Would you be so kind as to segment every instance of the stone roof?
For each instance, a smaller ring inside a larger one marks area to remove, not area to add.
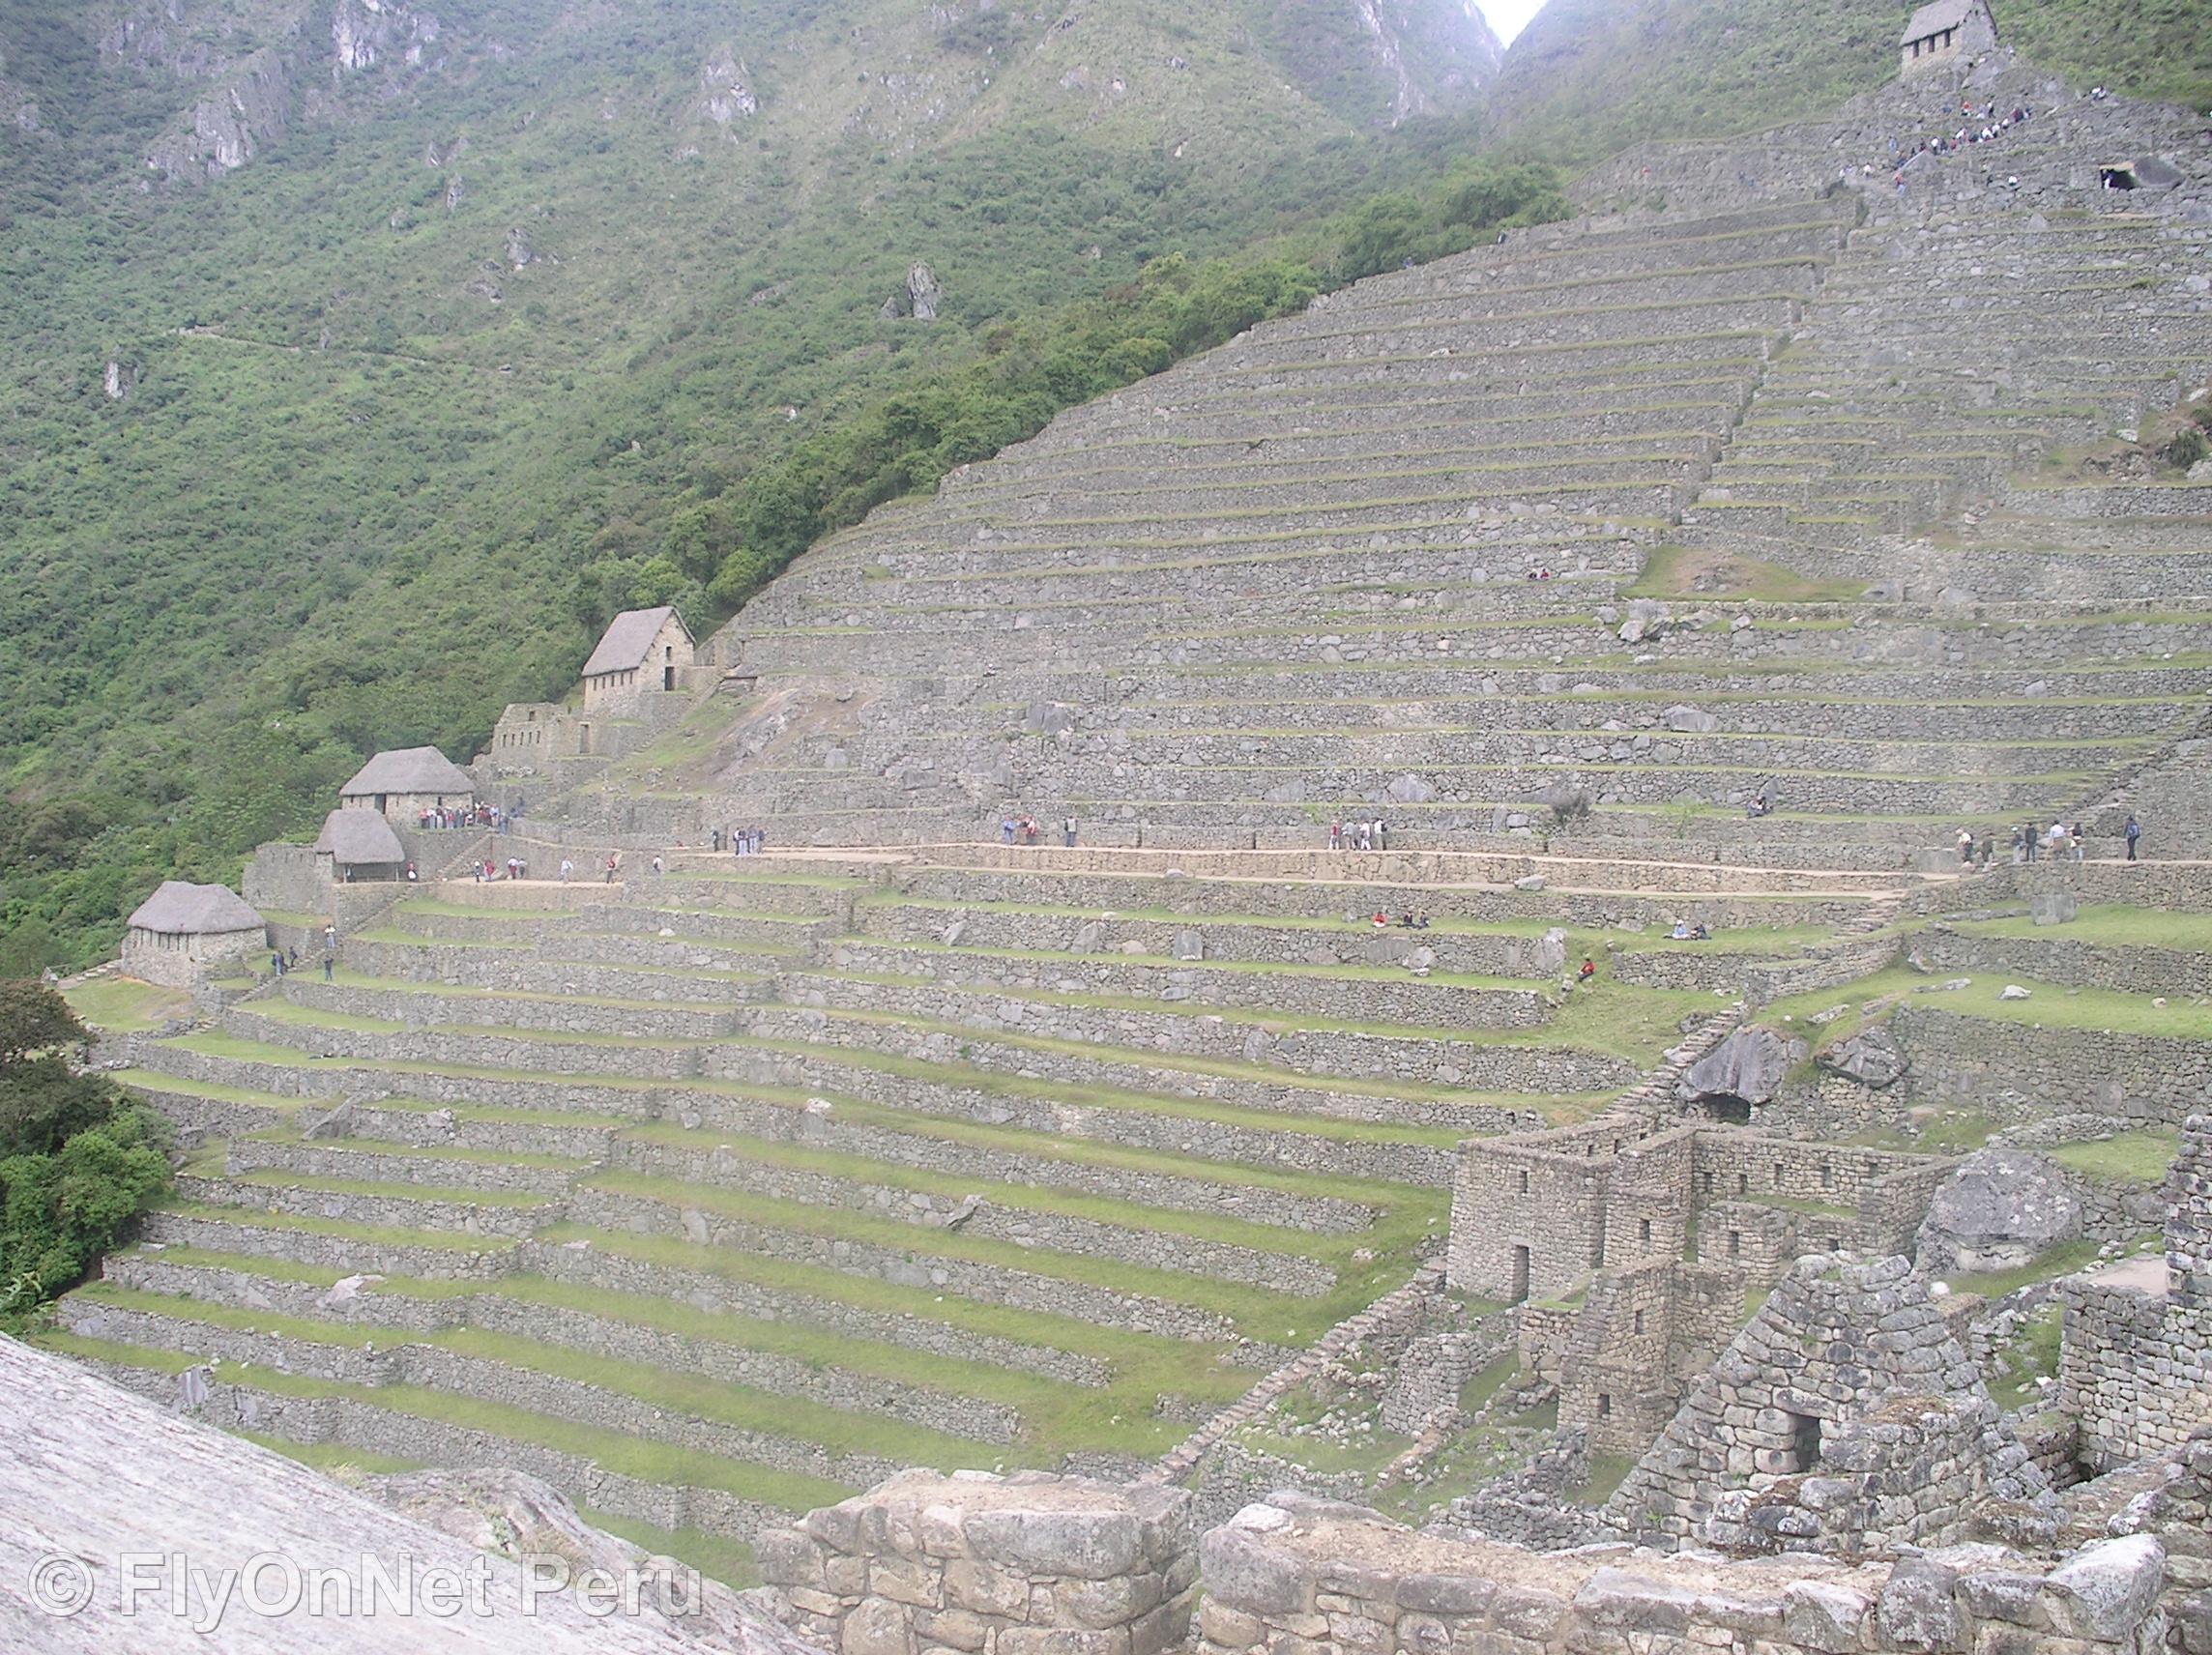
[[[228,887],[218,885],[200,885],[180,881],[166,881],[130,915],[128,927],[174,935],[199,935],[221,934],[260,928],[264,922],[260,915]]]
[[[474,783],[471,777],[434,747],[426,746],[379,752],[339,790],[341,798],[379,794],[428,795],[474,794]]]
[[[673,606],[665,606],[623,612],[610,623],[581,672],[586,678],[637,669],[642,666],[655,638],[672,616],[689,637],[689,631]]]
[[[358,808],[341,808],[329,813],[312,849],[331,854],[338,865],[394,864],[406,860],[403,848],[381,812]]]
[[[1906,44],[1961,26],[1975,8],[1975,0],[1932,0],[1914,12],[1904,32],[1901,44]]]

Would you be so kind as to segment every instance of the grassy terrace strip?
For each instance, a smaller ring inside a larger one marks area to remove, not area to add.
[[[2075,918],[2060,927],[2038,926],[2027,916],[1988,920],[1949,920],[1951,928],[1965,935],[2027,940],[2045,943],[2082,943],[2212,953],[2212,913],[2143,909],[2117,905],[2088,905],[2078,908]]]
[[[952,945],[932,942],[868,938],[844,940],[875,950],[937,958],[993,959],[1059,964],[1074,969],[1086,965],[1117,965],[1173,971],[1201,971],[1241,975],[1314,977],[1352,981],[1422,982],[1473,990],[1528,991],[1532,979],[1433,971],[1423,978],[1411,979],[1403,968],[1358,964],[1322,965],[1296,961],[1242,961],[1212,959],[1193,962],[1159,954],[1080,954],[1066,949],[1026,948],[976,944]],[[826,969],[804,974],[844,976],[848,973]]]
[[[773,1507],[799,1512],[845,1499],[854,1490],[828,1480],[731,1461],[691,1449],[656,1444],[624,1435],[452,1393],[414,1386],[372,1387],[308,1379],[218,1359],[212,1365],[216,1381],[293,1399],[339,1398],[373,1409],[423,1419],[592,1460],[605,1470],[662,1485],[715,1490]],[[39,1335],[34,1343],[58,1352],[123,1368],[169,1374],[204,1364],[193,1356],[52,1332]]]
[[[193,1010],[189,992],[114,976],[81,982],[66,991],[64,998],[87,1027],[115,1033],[145,1033]]]
[[[167,1318],[186,1327],[194,1323],[355,1349],[422,1345],[583,1384],[665,1408],[680,1417],[695,1418],[761,1435],[817,1444],[832,1454],[883,1454],[915,1464],[988,1466],[1002,1451],[993,1445],[925,1429],[882,1414],[846,1412],[811,1402],[724,1381],[715,1381],[483,1329],[461,1327],[424,1334],[394,1326],[357,1322],[336,1323],[102,1286],[78,1295],[95,1302]]]
[[[1234,1365],[1225,1347],[1097,1326],[1087,1321],[898,1286],[873,1278],[658,1236],[602,1232],[580,1226],[563,1226],[545,1234],[547,1243],[586,1242],[600,1252],[654,1266],[758,1287],[890,1317],[912,1317],[1018,1345],[1044,1346],[1107,1362],[1115,1379],[1102,1390],[1034,1379],[1035,1392],[1021,1406],[1033,1443],[1095,1445],[1142,1455],[1161,1454],[1187,1434],[1187,1427],[1151,1416],[1156,1399],[1173,1394],[1214,1406],[1232,1401],[1250,1387],[1250,1370]],[[910,1354],[919,1363],[934,1359],[900,1346],[894,1352],[905,1370],[918,1379],[924,1368],[904,1366]],[[1325,1323],[1305,1323],[1308,1337],[1318,1336]]]
[[[2212,1006],[2184,1002],[2154,1005],[2152,996],[2054,984],[2018,973],[1970,974],[1970,987],[1951,992],[1917,993],[1946,978],[1927,976],[1901,964],[1839,988],[1781,1001],[1767,1008],[1766,1016],[1802,1020],[1837,1006],[1855,1007],[1892,997],[1914,1007],[2001,1023],[2094,1031],[2170,1039],[2212,1040]],[[2012,983],[2029,989],[2029,999],[2010,1002],[1998,998],[2002,988]],[[1822,1031],[1830,1039],[1838,1029],[1848,1032],[1848,1019],[1840,1019]]]
[[[679,1126],[651,1125],[627,1129],[625,1140],[708,1153],[717,1152],[748,1161],[957,1201],[979,1187],[994,1191],[993,1201],[1017,1211],[1049,1212],[1125,1228],[1189,1236],[1269,1253],[1293,1254],[1331,1264],[1347,1263],[1353,1250],[1409,1242],[1431,1229],[1443,1205],[1441,1192],[1412,1192],[1394,1205],[1409,1217],[1419,1212],[1424,1220],[1416,1225],[1383,1223],[1362,1233],[1324,1234],[1286,1229],[1237,1217],[1152,1206],[1090,1193],[935,1173],[850,1153],[687,1130]],[[1411,1227],[1412,1235],[1391,1233]]]
[[[1469,1045],[1581,1049],[1615,1056],[1645,1065],[1673,1039],[1674,1024],[1693,1010],[1709,1008],[1709,998],[1687,991],[1668,991],[1609,984],[1598,990],[1576,993],[1549,1021],[1534,1028],[1506,1030],[1420,1028],[1288,1014],[1278,1016],[1244,1008],[1223,1009],[1182,1002],[1153,1002],[1103,995],[996,989],[987,992],[998,999],[1171,1017],[1214,1019],[1271,1031],[1336,1033],[1419,1041],[1446,1041]],[[891,1013],[830,1008],[816,1014],[849,1023],[925,1029],[976,1039],[976,1031],[968,1026]],[[844,980],[888,987],[938,987],[934,980],[867,973],[839,973]],[[1058,1049],[1099,1054],[1113,1049],[1063,1041]],[[1590,1016],[1586,1009],[1605,996],[1611,1016]],[[1254,1067],[1246,1072],[1282,1082],[1284,1074]],[[1325,1073],[1304,1078],[1332,1085]]]
[[[1118,907],[1109,909],[997,901],[925,897],[890,891],[861,899],[858,911],[914,909],[946,913],[997,913],[1054,919],[1130,921],[1209,929],[1239,928],[1299,932],[1345,938],[1377,933],[1369,918],[1343,919]],[[1632,934],[1538,918],[1485,919],[1440,914],[1431,915],[1430,935],[1540,938],[1554,930],[1564,930],[1571,947],[1578,940],[1603,937],[1624,951],[1657,950],[1670,944],[1664,934]],[[1777,951],[1823,940],[1831,934],[1825,927],[1806,925],[1742,927],[1712,938],[1710,951]],[[1142,964],[1275,967],[1277,962],[1182,961],[1167,956],[1135,956],[1110,953],[1073,958],[1131,961]],[[1501,887],[1423,886],[1440,896],[1480,897]],[[1480,979],[1523,986],[1528,979]],[[963,944],[953,952],[994,952]],[[885,942],[866,937],[839,941]],[[890,945],[927,947],[922,943]]]
[[[580,1503],[575,1508],[587,1524],[640,1547],[651,1555],[668,1556],[738,1590],[759,1585],[759,1572],[751,1546],[693,1529],[670,1529],[616,1517]],[[265,1449],[325,1474],[350,1488],[359,1477],[402,1474],[427,1468],[421,1462],[356,1449],[341,1443],[305,1443],[261,1432],[238,1431],[233,1434]]]
[[[494,1000],[540,1003],[570,1003],[580,999],[596,1005],[639,1012],[715,1012],[728,1010],[731,1001],[638,1000],[599,995],[579,995],[534,990],[486,988],[430,980],[379,977],[346,970],[334,973],[334,985],[422,997],[436,1001],[476,1002]],[[623,965],[621,971],[668,978],[672,984],[694,983],[702,985],[749,986],[774,980],[771,973],[645,965]]]
[[[740,1036],[716,1042],[721,1048],[753,1049],[930,1081],[970,1090],[1039,1097],[1078,1106],[1204,1119],[1260,1130],[1292,1132],[1343,1142],[1392,1142],[1447,1147],[1467,1135],[1463,1128],[1400,1126],[1291,1115],[1160,1094],[1032,1081],[865,1050],[823,1049],[793,1042]],[[220,1034],[184,1036],[171,1044],[195,1053],[295,1068],[561,1085],[572,1078],[549,1073],[364,1059],[316,1059],[291,1047],[267,1046]],[[1282,1083],[1293,1077],[1262,1067],[1001,1033],[994,1040],[1012,1047],[1099,1058],[1175,1072]],[[1534,1110],[1554,1100],[1547,1096],[1460,1090],[1325,1077],[1310,1084],[1351,1094]],[[594,1088],[645,1093],[690,1092],[738,1097],[774,1097],[771,1089],[700,1077],[668,1080],[592,1077]],[[475,1106],[453,1106],[456,1118],[533,1120],[561,1125],[587,1124],[600,1118],[586,1114],[514,1112]],[[940,1118],[909,1111],[891,1111],[883,1118],[916,1131],[937,1132]],[[328,1098],[275,1099],[287,1110],[328,1106]],[[1594,1107],[1607,1094],[1587,1094],[1557,1100],[1572,1108]],[[388,1101],[378,1107],[430,1109],[436,1105]],[[943,1024],[944,1031],[973,1038],[975,1031]],[[787,1092],[783,1097],[800,1104],[810,1093]],[[1234,1165],[1192,1158],[1193,1167]],[[242,1092],[241,1101],[255,1101],[264,1094]],[[959,1122],[962,1131],[986,1129]],[[839,1103],[857,1110],[878,1106]]]
[[[301,1174],[281,1169],[258,1169],[229,1176],[226,1186],[244,1189],[296,1189],[313,1193],[389,1198],[410,1202],[446,1203],[460,1205],[505,1208],[519,1211],[551,1207],[558,1201],[554,1196],[485,1190],[467,1186],[441,1187],[412,1182],[394,1183]]]
[[[360,1242],[365,1245],[403,1246],[464,1255],[511,1255],[518,1244],[513,1238],[473,1235],[458,1232],[379,1226],[255,1208],[215,1205],[171,1198],[149,1209],[154,1213],[258,1231],[299,1233]]]
[[[1295,1328],[1324,1329],[1393,1287],[1406,1274],[1402,1258],[1377,1262],[1343,1279],[1334,1293],[1313,1297],[1267,1292],[1200,1276],[906,1224],[842,1208],[826,1209],[775,1198],[611,1171],[585,1179],[587,1187],[677,1210],[694,1208],[740,1223],[831,1240],[859,1241],[914,1259],[944,1258],[1036,1277],[1052,1278],[1201,1309],[1226,1320],[1244,1338],[1275,1344],[1290,1344]],[[1441,1228],[1441,1217],[1429,1227],[1431,1234]]]
[[[1150,1435],[1091,1438],[1060,1428],[1074,1419],[1070,1408],[1096,1401],[1088,1388],[993,1364],[836,1334],[791,1320],[771,1321],[700,1309],[680,1300],[613,1291],[518,1273],[491,1283],[463,1283],[396,1276],[364,1286],[362,1302],[373,1306],[378,1297],[455,1304],[491,1297],[788,1358],[821,1369],[835,1369],[951,1395],[993,1402],[1017,1410],[1025,1424],[1018,1447],[1044,1453],[1060,1446],[1124,1447],[1152,1440]],[[327,1289],[342,1272],[273,1260],[170,1246],[159,1256],[165,1264],[238,1272],[246,1276]],[[1231,1394],[1246,1380],[1214,1365],[1202,1378],[1208,1394]],[[259,1312],[246,1314],[245,1325],[263,1325]]]

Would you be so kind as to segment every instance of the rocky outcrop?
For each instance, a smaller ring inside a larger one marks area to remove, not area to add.
[[[698,111],[703,118],[721,128],[759,112],[758,97],[752,88],[750,73],[742,58],[726,45],[710,55],[700,71]]]
[[[1777,1095],[1791,1060],[1791,1046],[1767,1029],[1748,1028],[1737,1030],[1687,1070],[1679,1083],[1679,1094],[1688,1103],[1730,1096],[1757,1106],[1770,1101]]]
[[[1919,1267],[1932,1271],[2002,1269],[2025,1264],[2049,1248],[2081,1235],[2084,1213],[2069,1178],[2047,1158],[2023,1149],[1985,1149],[1974,1154],[1936,1189],[1916,1241]]]
[[[905,284],[886,301],[879,314],[882,320],[890,321],[908,319],[923,322],[933,322],[938,318],[943,293],[939,280],[927,263],[917,262],[911,267]]]
[[[1815,1061],[1819,1069],[1842,1076],[1877,1091],[1886,1089],[1903,1078],[1909,1068],[1909,1058],[1885,1025],[1876,1025],[1818,1053]]]

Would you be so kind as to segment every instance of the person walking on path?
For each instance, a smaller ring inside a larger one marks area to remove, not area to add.
[[[1328,836],[1328,849],[1332,851],[1341,851],[1344,847],[1344,829],[1341,821],[1331,821]]]
[[[653,857],[652,868],[656,878],[664,873],[664,865],[662,857],[657,854]]]
[[[2040,834],[2033,822],[2024,826],[2023,834],[2023,842],[2026,863],[2031,864],[2035,861]]]
[[[1070,813],[1065,819],[1063,825],[1063,844],[1065,848],[1074,848],[1077,842],[1078,826],[1076,817]]]
[[[615,882],[620,864],[619,853],[610,851],[606,857],[604,883],[611,884]]]
[[[2131,813],[2127,818],[2124,829],[2124,837],[2126,848],[2126,861],[2133,862],[2138,859],[2138,847],[2141,832],[2140,825],[2135,815]]]
[[[327,952],[323,957],[322,962],[323,980],[327,983],[332,982],[334,970],[334,957]]]
[[[1970,867],[1973,862],[1973,837],[1969,829],[1962,828],[1958,836],[1960,858],[1963,865]]]
[[[569,882],[573,869],[572,859],[564,857],[560,864],[560,880],[564,885]]]

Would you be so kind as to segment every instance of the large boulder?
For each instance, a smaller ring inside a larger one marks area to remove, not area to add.
[[[1720,721],[1716,715],[1706,710],[1684,704],[1670,708],[1666,715],[1669,730],[1679,733],[1712,733],[1719,729]]]
[[[1438,792],[1431,783],[1414,774],[1406,773],[1398,776],[1387,785],[1385,791],[1389,798],[1397,803],[1419,804],[1434,801]]]
[[[2060,889],[2034,893],[2029,898],[2029,914],[2033,924],[2039,927],[2070,923],[2076,919],[2078,908],[2077,899],[2072,891]]]
[[[1863,1031],[1820,1052],[1816,1059],[1817,1067],[1845,1077],[1875,1090],[1885,1089],[1904,1077],[1909,1066],[1909,1060],[1887,1027],[1878,1025]]]
[[[1771,1101],[1779,1092],[1791,1060],[1790,1044],[1768,1029],[1755,1027],[1738,1029],[1686,1070],[1679,1083],[1680,1096],[1692,1103],[1730,1096],[1757,1106]]]
[[[2070,1177],[2046,1157],[2026,1150],[1995,1148],[1975,1152],[1936,1189],[1917,1237],[1916,1252],[1920,1267],[1929,1271],[2004,1269],[2024,1264],[2053,1246],[2080,1236],[2083,1212]]]

